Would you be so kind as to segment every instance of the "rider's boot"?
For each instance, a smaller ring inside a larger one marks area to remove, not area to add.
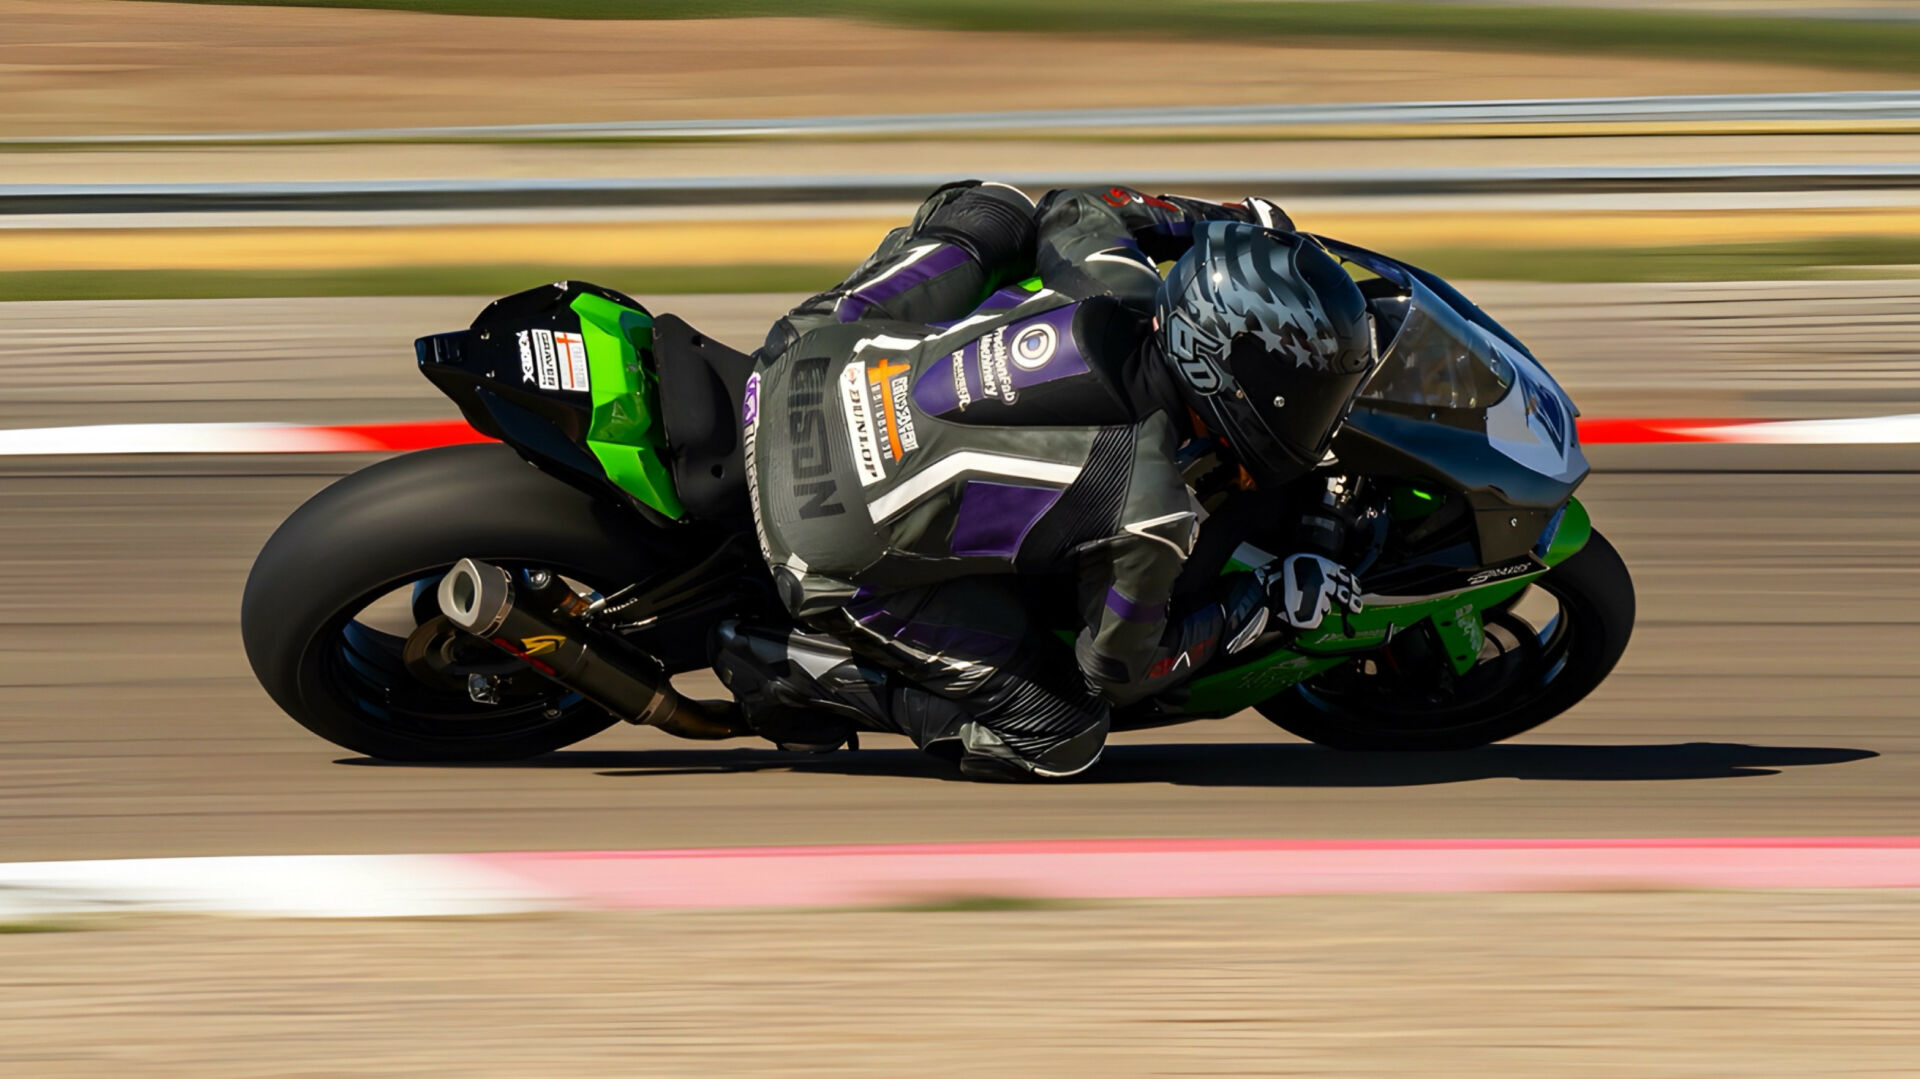
[[[838,747],[860,729],[903,733],[929,754],[957,763],[968,778],[1007,781],[1063,778],[1081,773],[1097,761],[1110,726],[1106,706],[1079,686],[1057,688],[1022,670],[1000,669],[969,681],[962,692],[939,693],[896,676],[860,657],[836,637],[730,621],[717,626],[711,646],[715,670],[740,704],[754,730],[785,748],[823,752]]]
[[[858,729],[897,731],[887,704],[887,672],[857,658],[845,644],[829,636],[729,620],[718,625],[709,644],[713,665],[723,684],[730,690],[756,732],[790,751],[827,752],[855,740]]]
[[[1019,782],[1064,778],[1079,774],[1098,761],[1111,725],[1107,708],[1092,695],[1057,691],[1011,672],[996,672],[973,694],[961,699],[942,697],[919,686],[903,685],[891,695],[895,716],[918,745],[931,755],[957,763],[962,776],[980,781]]]

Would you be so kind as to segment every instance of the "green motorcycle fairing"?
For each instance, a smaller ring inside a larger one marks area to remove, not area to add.
[[[657,403],[659,384],[657,375],[642,359],[651,353],[653,319],[644,309],[636,310],[587,292],[574,297],[569,305],[579,318],[591,375],[592,416],[585,443],[613,483],[665,517],[676,521],[685,515],[685,508],[675,488],[667,458],[666,440]]]
[[[1463,673],[1475,663],[1483,640],[1482,613],[1514,597],[1540,576],[1584,547],[1592,533],[1590,517],[1578,499],[1570,500],[1540,561],[1545,567],[1464,591],[1403,604],[1372,605],[1354,616],[1337,611],[1330,613],[1320,627],[1293,641],[1290,647],[1275,648],[1225,669],[1199,675],[1188,686],[1188,695],[1178,711],[1193,717],[1224,716],[1249,708],[1305,679],[1346,663],[1357,653],[1378,649],[1396,634],[1428,622],[1448,652],[1456,673]],[[1229,563],[1229,570],[1251,568]]]

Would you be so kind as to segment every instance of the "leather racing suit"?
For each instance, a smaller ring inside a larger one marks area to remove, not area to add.
[[[1244,574],[1176,610],[1172,589],[1195,540],[1200,516],[1176,460],[1176,447],[1193,434],[1150,324],[1160,261],[1179,257],[1198,221],[1229,219],[1292,228],[1268,202],[1227,205],[1116,188],[1052,191],[1036,206],[1014,188],[969,182],[940,189],[839,286],[803,302],[775,325],[757,359],[743,406],[748,481],[760,545],[786,606],[820,634],[729,624],[721,630],[715,666],[759,729],[778,731],[782,715],[835,710],[853,726],[906,733],[920,746],[1010,774],[1071,775],[1094,763],[1108,733],[1109,709],[1176,687],[1224,647],[1249,642],[1268,618],[1264,588]],[[1027,584],[1036,573],[1073,579],[1082,629],[1072,647],[1030,623]]]

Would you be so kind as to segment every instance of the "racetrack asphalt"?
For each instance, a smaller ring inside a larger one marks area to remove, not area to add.
[[[1255,715],[1121,736],[1097,773],[1079,784],[1026,788],[962,784],[896,740],[873,737],[862,751],[808,759],[742,743],[713,747],[622,726],[569,751],[516,767],[419,767],[376,764],[332,748],[284,718],[254,685],[237,641],[238,594],[254,552],[288,511],[362,457],[12,459],[0,471],[0,860],[176,855],[711,846],[1117,836],[1427,837],[1914,834],[1920,823],[1915,647],[1920,645],[1920,546],[1911,527],[1920,474],[1908,447],[1846,451],[1819,470],[1741,446],[1710,458],[1667,449],[1604,459],[1582,494],[1637,576],[1641,615],[1637,639],[1614,677],[1588,702],[1535,734],[1479,752],[1428,756],[1355,756],[1300,745]],[[119,307],[12,305],[0,309],[0,368],[13,383],[0,408],[5,426],[171,419],[365,420],[418,417],[438,399],[409,372],[406,337],[465,322],[472,300],[382,301],[373,326],[349,322],[356,301],[266,301]],[[1594,324],[1629,342],[1661,339],[1646,318],[1541,317],[1522,334],[1570,342],[1566,364],[1540,348],[1592,416],[1599,401],[1686,390],[1691,414],[1849,414],[1900,410],[1914,357],[1898,334],[1853,324],[1833,333],[1861,343],[1840,359],[1819,351],[1820,327],[1863,305],[1902,315],[1896,283],[1816,307],[1784,294],[1718,326],[1685,352],[1629,351],[1611,371],[1593,351]],[[670,303],[719,336],[744,343],[776,298]],[[1537,294],[1535,310],[1571,303]]]

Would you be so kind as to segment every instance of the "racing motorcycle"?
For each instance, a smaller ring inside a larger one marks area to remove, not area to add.
[[[249,662],[271,699],[311,732],[359,754],[408,762],[524,759],[575,743],[624,720],[699,739],[760,735],[732,706],[687,699],[670,679],[707,667],[710,629],[728,617],[791,626],[755,542],[746,484],[752,426],[741,418],[752,359],[611,289],[564,281],[492,302],[468,329],[417,340],[418,366],[488,441],[386,458],[325,488],[284,521],[259,554],[244,591],[241,626]],[[1221,573],[1257,569],[1312,536],[1316,547],[1355,569],[1366,589],[1360,613],[1335,612],[1307,633],[1274,631],[1195,676],[1181,691],[1116,712],[1114,729],[1134,729],[1228,716],[1250,708],[1297,737],[1348,750],[1452,750],[1484,745],[1536,727],[1580,701],[1608,675],[1628,644],[1636,609],[1627,567],[1573,494],[1590,469],[1577,441],[1574,404],[1521,342],[1437,275],[1363,248],[1316,237],[1349,268],[1367,298],[1382,353],[1327,458],[1288,507],[1194,467],[1196,494],[1208,511],[1182,587]],[[1073,626],[1071,602],[1048,605],[1049,587],[1035,581],[1036,625]]]

